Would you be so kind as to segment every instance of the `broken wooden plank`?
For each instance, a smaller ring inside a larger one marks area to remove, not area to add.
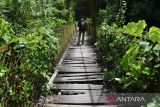
[[[70,95],[71,96],[67,95],[61,95],[59,96],[48,96],[46,101],[48,101],[45,103],[58,104],[73,104],[86,105],[86,104],[90,105],[88,104],[92,105],[96,104],[99,105],[97,104],[101,105],[99,104],[103,105],[109,103],[108,101],[107,103],[106,96],[84,96]]]
[[[60,90],[59,95],[62,95],[60,96],[64,95],[73,96],[71,95],[75,96],[73,95],[82,96],[107,96],[107,94],[108,94],[110,90],[104,89],[94,90],[88,89],[90,90],[80,90],[74,89],[76,90]]]

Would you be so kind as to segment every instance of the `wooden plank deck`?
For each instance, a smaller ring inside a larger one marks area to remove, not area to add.
[[[89,42],[90,40],[88,36],[85,37],[85,41],[84,45],[76,45],[77,38],[78,37],[74,36],[69,47],[66,51],[66,53],[59,70],[55,80],[54,83],[53,87],[50,88],[53,90],[58,91],[58,95],[48,96],[46,98],[45,102],[44,107],[117,107],[113,105],[107,105],[106,94],[112,91],[112,89],[107,87],[103,85],[103,74],[101,66],[98,62],[97,54],[94,50],[93,46]]]

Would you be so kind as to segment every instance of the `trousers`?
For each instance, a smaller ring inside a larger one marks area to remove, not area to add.
[[[82,44],[84,44],[84,41],[85,31],[79,31],[78,44],[80,42],[81,36],[82,34]]]

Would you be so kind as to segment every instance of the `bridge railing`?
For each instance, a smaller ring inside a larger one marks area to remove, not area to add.
[[[73,23],[68,25],[67,25],[56,30],[55,33],[59,36],[57,37],[61,40],[59,41],[60,43],[60,53],[63,53],[63,51],[66,47],[68,43],[69,43],[73,33],[75,32],[75,24]],[[5,46],[0,47],[0,54],[2,54],[14,48],[12,47],[14,46],[7,45],[3,45]]]
[[[69,24],[65,26],[58,29],[55,30],[57,31],[55,31],[58,36],[60,40],[59,43],[60,41],[60,52],[59,50],[60,53],[57,58],[58,58],[57,62],[59,60],[62,55],[62,54],[66,48],[70,41],[73,35],[73,33],[74,33],[76,28],[75,27],[75,23],[71,23],[73,24]]]

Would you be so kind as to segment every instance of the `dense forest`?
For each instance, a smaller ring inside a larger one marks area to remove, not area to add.
[[[148,26],[160,26],[159,24],[160,20],[159,15],[160,9],[159,7],[160,1],[156,0],[124,0],[101,0],[97,3],[97,7],[102,9],[101,10],[100,13],[103,14],[106,12],[108,14],[106,14],[109,21],[109,23],[117,22],[116,21],[116,16],[118,15],[122,15],[122,13],[124,14],[125,24],[127,24],[129,22],[137,22],[139,20],[144,20],[146,21]],[[106,11],[103,11],[104,10]]]
[[[156,1],[152,1],[146,0],[142,1],[134,0],[130,1],[120,0],[119,2],[112,0],[108,0],[107,3],[106,8],[99,10],[97,19],[99,27],[100,38],[97,44],[104,55],[104,57],[109,66],[108,66],[106,74],[106,82],[115,83],[115,86],[117,81],[121,84],[119,85],[124,85],[122,90],[118,89],[122,91],[133,92],[159,92],[160,87],[159,80],[160,80],[158,71],[159,69],[159,47],[158,49],[159,43],[159,37],[160,37],[159,33],[160,29],[158,27],[150,26],[153,25],[158,26],[159,18],[158,16],[159,14]],[[150,4],[154,8],[148,8]],[[104,19],[102,20],[98,20],[99,19]]]
[[[95,45],[102,54],[104,59],[107,64],[104,71],[104,82],[113,86],[117,92],[128,92],[159,93],[160,91],[160,47],[160,6],[159,8],[160,1],[156,0],[1,0],[0,3],[0,107],[13,107],[13,105],[17,107],[27,107],[34,106],[39,98],[45,94],[47,90],[47,83],[51,77],[53,68],[56,66],[56,62],[61,55],[67,43],[62,35],[62,31],[66,31],[64,29],[71,29],[82,14],[85,16],[89,25],[91,26],[93,33],[91,33],[96,41],[95,40]],[[71,31],[69,30],[66,32],[71,33]],[[63,32],[63,34],[67,34]]]
[[[34,104],[40,96],[44,94],[47,90],[46,85],[51,75],[54,66],[55,60],[58,56],[60,54],[61,50],[62,43],[59,42],[64,42],[57,32],[58,29],[68,24],[72,24],[74,18],[73,8],[69,6],[64,0],[45,0],[47,1],[41,0],[1,0],[0,3],[0,47],[1,47],[0,51],[2,51],[0,55],[0,103],[6,107],[11,106],[20,107],[24,106],[28,107]],[[3,52],[6,47],[8,51]]]
[[[160,93],[160,86],[159,79],[160,81],[159,64],[159,50],[160,32],[159,25],[160,19],[159,15],[160,8],[158,7],[159,1],[155,0],[152,1],[148,0],[108,0],[106,2],[106,7],[102,7],[97,14],[97,24],[99,31],[99,38],[96,44],[99,48],[103,55],[103,58],[107,64],[105,73],[104,74],[104,81],[108,84],[115,86],[117,92],[146,93]],[[159,107],[156,104],[152,107]]]

